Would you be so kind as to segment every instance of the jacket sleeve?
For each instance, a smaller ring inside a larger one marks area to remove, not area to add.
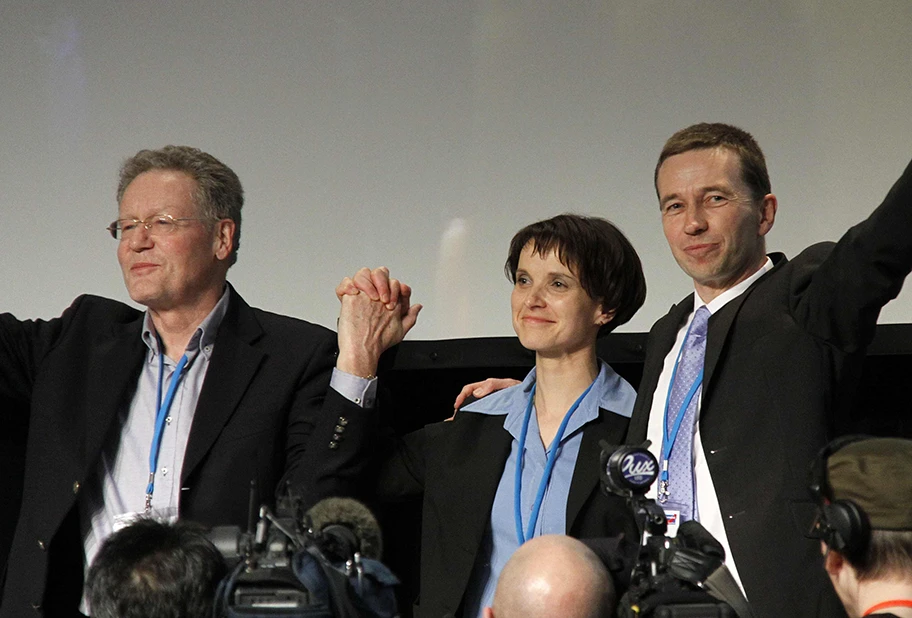
[[[6,401],[16,403],[18,407],[28,408],[36,376],[42,361],[63,334],[82,304],[85,297],[80,295],[61,317],[48,320],[20,320],[8,313],[0,314],[0,398]]]
[[[371,502],[376,499],[393,500],[419,495],[423,489],[424,477],[424,460],[423,456],[426,434],[424,429],[413,432],[402,438],[395,436],[391,430],[381,425],[377,408],[362,408],[349,401],[333,389],[329,389],[326,399],[328,403],[314,428],[311,453],[308,459],[310,464],[309,503],[331,495],[350,496]]]
[[[791,282],[792,314],[811,334],[832,344],[848,353],[856,352],[868,344],[873,337],[878,316],[882,307],[899,294],[904,280],[912,268],[912,163],[910,163],[882,202],[867,219],[849,229],[834,246],[826,244],[812,246],[795,259],[795,267]]]

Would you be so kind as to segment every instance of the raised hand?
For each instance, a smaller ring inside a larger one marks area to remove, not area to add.
[[[351,278],[347,277],[337,286],[336,293],[341,302],[338,331],[339,356],[337,360],[337,368],[348,373],[364,377],[375,376],[380,355],[388,348],[399,343],[415,324],[422,305],[410,305],[411,288],[407,285],[389,277],[389,270],[383,267],[372,270],[363,267]]]
[[[403,315],[407,314],[411,292],[411,287],[397,279],[389,277],[389,269],[384,266],[373,269],[365,267],[360,269],[351,277],[347,277],[336,287],[336,294],[341,302],[343,295],[353,295],[359,292],[364,293],[372,300],[381,302],[391,309],[398,304]]]

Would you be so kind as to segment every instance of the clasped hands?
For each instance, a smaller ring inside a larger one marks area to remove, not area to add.
[[[339,370],[362,377],[375,376],[380,355],[387,349],[401,342],[417,321],[418,314],[423,307],[419,304],[410,305],[411,287],[390,276],[387,267],[371,268],[360,268],[352,277],[345,277],[336,288],[336,294],[341,303],[338,327],[339,356],[336,365]]]
[[[336,294],[342,304],[338,324],[339,356],[337,362],[337,368],[348,373],[363,377],[375,376],[380,355],[387,349],[401,342],[415,324],[422,305],[410,303],[412,290],[407,284],[391,277],[387,267],[371,269],[363,267],[351,277],[345,277],[336,288]],[[469,395],[479,398],[517,383],[515,379],[490,379],[468,385],[458,395],[454,408],[459,408]]]

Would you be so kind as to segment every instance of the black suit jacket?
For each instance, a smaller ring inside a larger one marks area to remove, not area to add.
[[[105,441],[119,436],[121,416],[130,404],[147,349],[140,338],[144,314],[117,301],[83,295],[59,318],[48,321],[20,321],[7,314],[0,316],[0,395],[30,404],[22,506],[10,555],[0,616],[34,615],[32,605],[44,605],[48,616],[62,611],[57,606],[73,607],[81,592],[83,555],[76,504],[79,492],[93,472]],[[335,361],[335,335],[324,327],[250,308],[232,288],[228,309],[217,333],[214,350],[198,402],[185,453],[181,482],[180,516],[212,525],[232,524],[246,527],[251,483],[255,484],[258,502],[270,502],[276,489],[287,483],[303,484],[307,443],[316,418],[323,413],[340,415],[349,404],[340,397],[325,400],[330,373]]]
[[[374,487],[383,499],[390,500],[421,495],[423,500],[422,513],[420,589],[415,616],[437,618],[459,614],[490,515],[497,487],[510,452],[513,438],[503,427],[505,416],[460,412],[453,421],[433,424],[390,443],[391,450],[379,453],[382,464]],[[604,495],[599,488],[599,440],[620,445],[627,430],[628,418],[601,409],[599,419],[585,426],[567,503],[567,533],[576,537],[609,537],[622,534],[633,540],[637,535],[629,507],[620,498]],[[323,479],[339,483],[338,473],[352,462],[362,461],[363,451],[377,440],[377,411],[361,410],[348,418],[344,443],[334,448],[327,448],[337,434],[326,422],[315,430],[314,448],[326,447],[320,466]],[[368,494],[372,489],[362,487],[349,490]]]
[[[760,617],[843,615],[823,571],[819,542],[806,538],[815,512],[807,490],[809,464],[831,436],[835,421],[851,407],[866,347],[873,337],[880,308],[898,294],[905,276],[912,268],[912,164],[869,218],[849,230],[839,242],[813,245],[790,261],[780,254],[771,255],[775,267],[709,319],[700,423],[701,438],[731,546],[748,598]],[[694,308],[691,294],[654,325],[649,336],[643,375],[630,427],[629,441],[636,444],[646,438],[648,419],[662,365],[680,327]]]

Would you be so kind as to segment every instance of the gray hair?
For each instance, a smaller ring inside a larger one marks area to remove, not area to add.
[[[171,170],[185,173],[195,180],[198,188],[194,200],[200,216],[213,220],[230,219],[235,223],[232,254],[229,259],[229,266],[236,262],[240,242],[241,224],[241,211],[244,199],[242,185],[234,171],[213,156],[194,147],[169,145],[160,149],[152,150],[144,149],[127,159],[120,168],[116,198],[119,205],[127,187],[136,177],[145,172],[153,170]]]

